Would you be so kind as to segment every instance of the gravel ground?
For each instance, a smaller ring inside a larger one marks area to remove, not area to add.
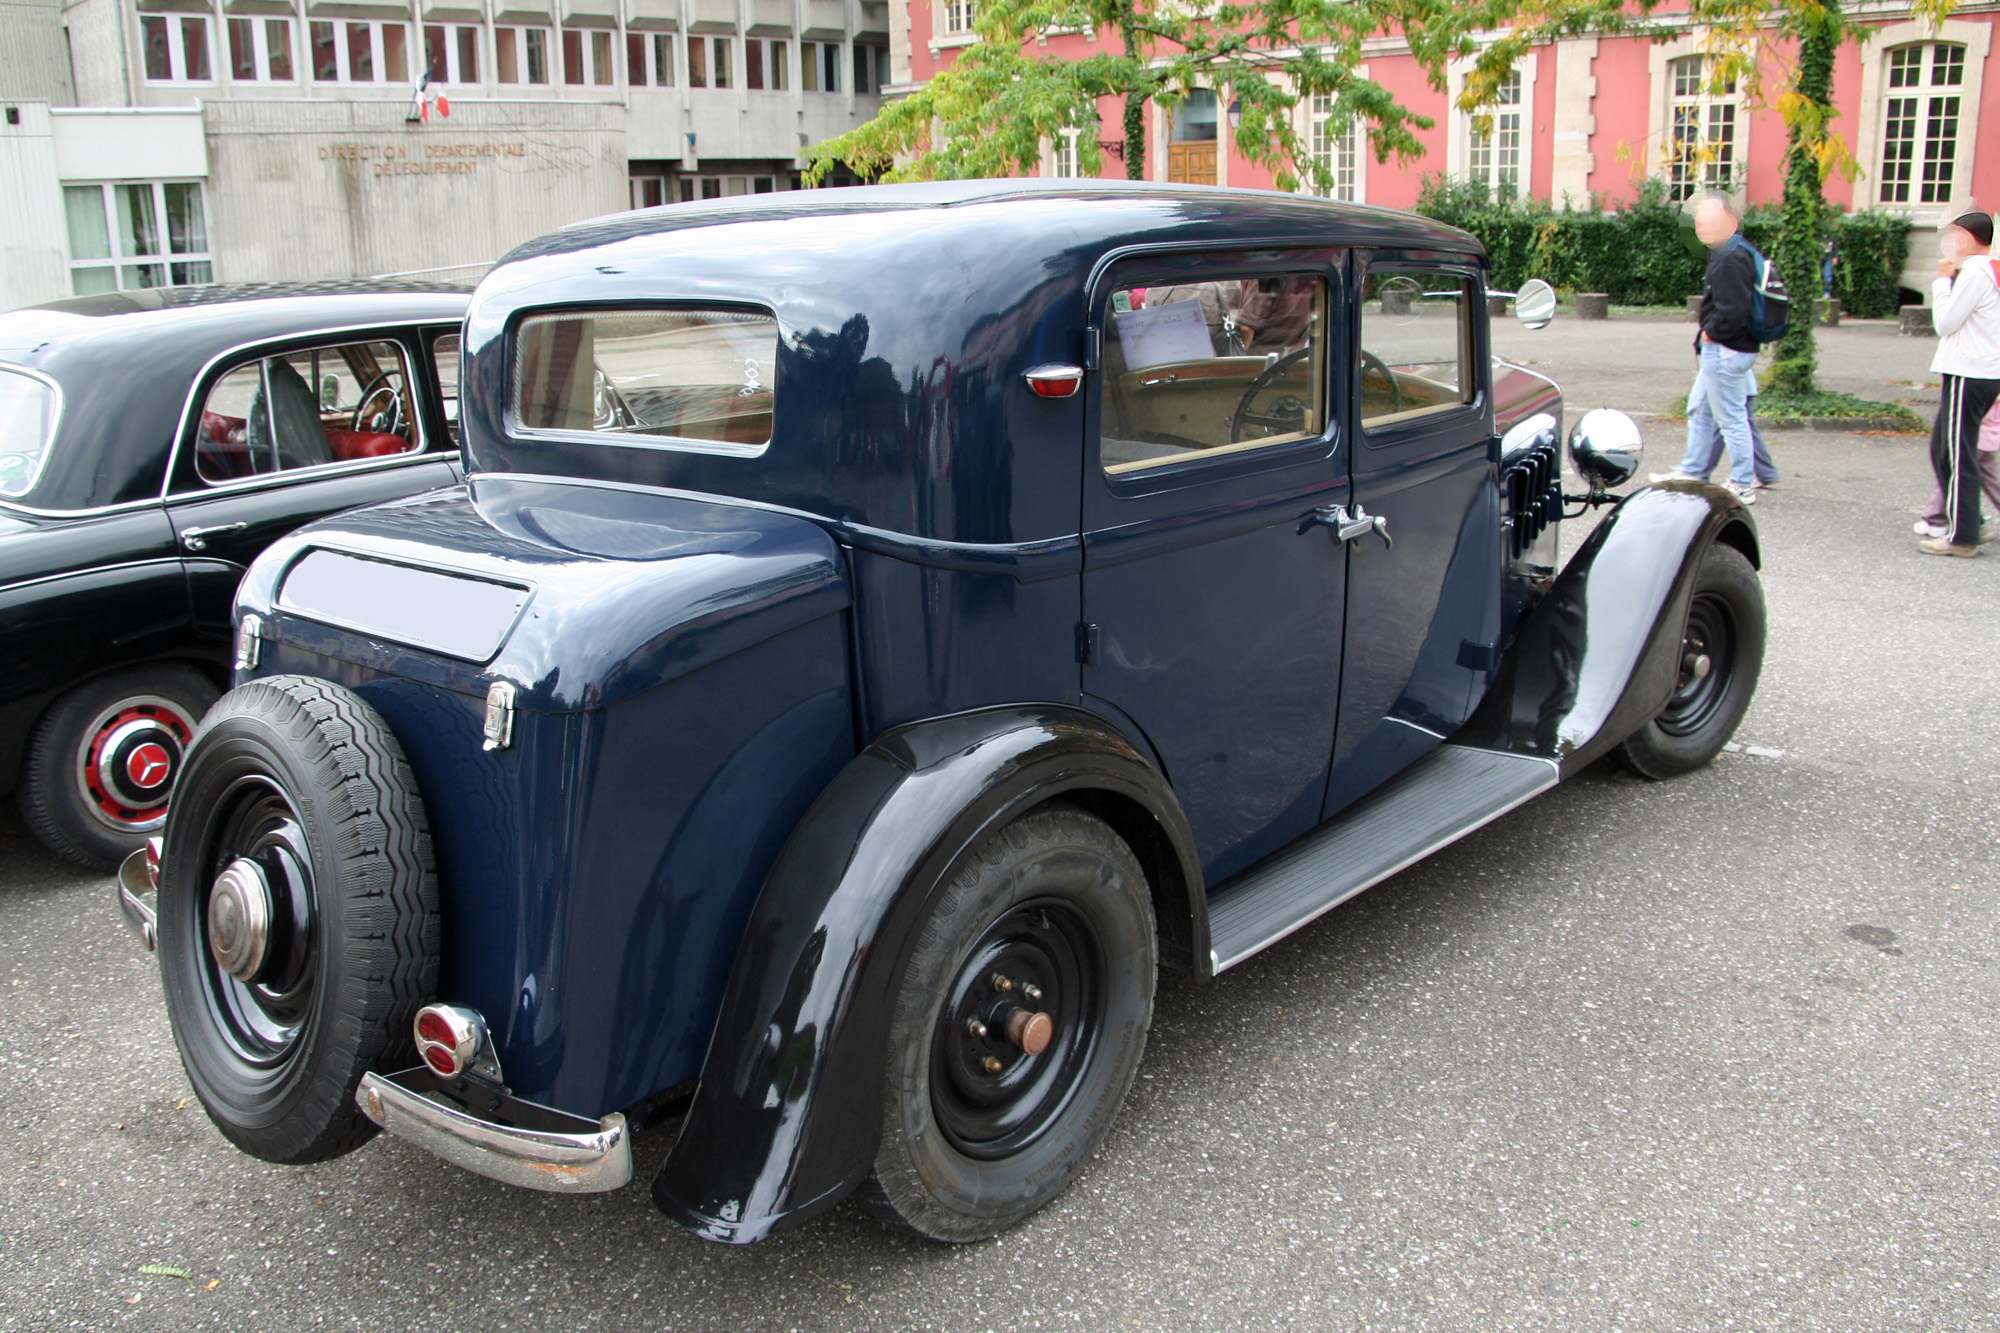
[[[315,1168],[269,1168],[229,1149],[189,1095],[164,1017],[156,970],[117,925],[107,878],[75,873],[41,852],[8,809],[0,823],[0,1060],[13,1106],[0,1133],[0,1329],[974,1329],[1991,1329],[1999,1242],[2000,1041],[2000,560],[1934,560],[1915,553],[1906,510],[1930,485],[1919,440],[1796,433],[1774,441],[1787,480],[1759,504],[1773,632],[1762,687],[1733,752],[1702,773],[1659,786],[1595,770],[1401,875],[1206,987],[1167,981],[1143,1075],[1100,1159],[1071,1192],[999,1242],[953,1250],[891,1236],[852,1206],[753,1248],[725,1249],[689,1238],[652,1210],[644,1188],[666,1144],[639,1140],[639,1184],[611,1196],[566,1199],[504,1189],[387,1139]],[[1560,324],[1528,347],[1569,386],[1574,407],[1665,398],[1670,390],[1623,367],[1667,364],[1687,326],[1637,320],[1582,330]],[[1829,337],[1833,384],[1920,376],[1931,346],[1859,328]],[[1660,427],[1652,466],[1671,466],[1672,432]]]

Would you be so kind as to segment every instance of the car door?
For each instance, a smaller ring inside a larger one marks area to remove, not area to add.
[[[441,412],[431,347],[450,330],[389,330],[295,339],[242,351],[211,368],[194,388],[172,470],[168,508],[181,550],[197,627],[203,635],[229,635],[234,588],[248,564],[272,541],[306,522],[334,512],[452,484],[459,478],[456,446]]]
[[[1354,308],[1357,354],[1352,372],[1355,446],[1350,453],[1355,514],[1372,520],[1373,532],[1351,546],[1337,742],[1324,812],[1329,817],[1421,756],[1461,725],[1497,651],[1499,581],[1498,550],[1497,443],[1492,434],[1480,272],[1469,258],[1391,253],[1356,255],[1361,279]]]
[[[1084,489],[1083,689],[1090,704],[1127,722],[1151,744],[1190,821],[1211,884],[1310,828],[1319,818],[1335,722],[1346,552],[1323,512],[1347,500],[1348,471],[1333,371],[1345,357],[1341,252],[1320,250],[1135,255],[1108,268],[1092,297],[1101,364],[1088,415]]]

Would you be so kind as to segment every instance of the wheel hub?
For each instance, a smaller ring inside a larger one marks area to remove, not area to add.
[[[160,819],[193,731],[193,722],[165,700],[132,700],[101,717],[85,736],[78,769],[78,781],[95,815],[120,831],[139,831]]]
[[[211,890],[207,919],[209,947],[216,962],[226,973],[246,983],[252,981],[262,968],[268,953],[273,908],[271,891],[263,870],[253,861],[238,857],[218,876]]]

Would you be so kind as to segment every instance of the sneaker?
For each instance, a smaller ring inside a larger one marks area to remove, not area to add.
[[[1705,482],[1706,478],[1689,474],[1679,470],[1668,472],[1650,474],[1649,478],[1650,482],[1656,484],[1668,482]]]
[[[1918,549],[1927,554],[1943,556],[1972,557],[1978,556],[1980,552],[1977,545],[1967,545],[1955,544],[1940,538],[1920,541]]]
[[[1735,496],[1746,506],[1756,504],[1757,496],[1755,486],[1740,487],[1733,483],[1725,482],[1722,488]]]
[[[1926,538],[1942,538],[1948,534],[1948,528],[1942,524],[1934,523],[1924,519],[1919,519],[1913,526],[1913,530],[1916,535]]]
[[[1757,489],[1769,489],[1777,487],[1780,479],[1774,478],[1769,480],[1756,480],[1753,485]]]

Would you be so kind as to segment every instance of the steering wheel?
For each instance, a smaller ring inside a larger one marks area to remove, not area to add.
[[[381,372],[372,378],[364,388],[354,411],[350,429],[356,432],[383,433],[407,437],[402,395],[390,381],[392,372]],[[387,408],[389,417],[388,430],[378,430],[380,421],[370,424],[371,415],[369,406],[377,398],[386,395],[389,401]]]
[[[1252,413],[1250,409],[1256,396],[1277,379],[1282,373],[1310,355],[1312,348],[1308,346],[1281,357],[1259,373],[1246,390],[1230,420],[1230,443],[1243,441],[1245,426],[1262,427],[1274,433],[1297,433],[1305,428],[1307,404],[1295,394],[1285,393],[1276,398],[1266,413]]]
[[[1361,349],[1358,354],[1363,366],[1362,379],[1366,378],[1370,372],[1378,373],[1389,386],[1392,397],[1391,413],[1403,411],[1404,399],[1399,382],[1388,366],[1374,353]]]

